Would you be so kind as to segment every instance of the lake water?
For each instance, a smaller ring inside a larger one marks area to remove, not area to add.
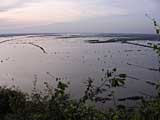
[[[152,68],[159,69],[160,64],[158,55],[151,48],[117,42],[102,43],[92,44],[85,41],[90,40],[107,40],[115,38],[124,37],[124,39],[130,37],[134,37],[137,35],[129,35],[125,36],[121,35],[88,35],[54,34],[30,34],[26,35],[0,36],[0,85],[3,86],[13,86],[13,85],[17,86],[24,91],[30,92],[33,87],[33,82],[36,78],[37,82],[37,89],[44,90],[44,82],[48,82],[52,86],[56,86],[55,79],[60,78],[65,81],[70,83],[69,91],[73,97],[78,98],[82,96],[85,89],[85,85],[84,83],[89,77],[94,79],[97,86],[100,82],[100,80],[104,75],[106,70],[112,70],[113,68],[117,68],[119,73],[125,73],[129,76],[124,87],[115,90],[115,94],[116,98],[131,96],[138,96],[143,94],[141,93],[146,93],[150,95],[154,95],[155,93],[154,87],[145,83],[148,81],[157,82],[160,78],[160,71],[149,70],[148,68]],[[130,41],[131,42],[146,45],[149,43],[160,43],[159,41],[151,40],[150,37],[142,40],[135,39]],[[138,79],[132,79],[136,77]]]

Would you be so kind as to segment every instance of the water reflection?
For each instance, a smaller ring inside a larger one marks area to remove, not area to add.
[[[54,86],[56,84],[55,80],[60,79],[64,81],[70,82],[70,86],[69,90],[72,96],[78,98],[83,95],[85,88],[84,82],[90,77],[94,79],[96,84],[99,84],[100,81],[105,72],[109,69],[118,68],[119,73],[124,73],[128,74],[128,78],[125,87],[116,89],[115,92],[117,100],[121,97],[137,96],[141,96],[143,92],[151,95],[155,94],[154,88],[146,83],[146,81],[156,82],[160,78],[159,67],[159,59],[155,52],[151,48],[129,44],[125,44],[120,42],[112,42],[100,44],[92,44],[86,43],[86,40],[95,39],[99,39],[104,40],[112,38],[110,37],[103,37],[99,38],[94,36],[86,37],[69,37],[65,38],[60,36],[44,36],[36,36],[26,35],[24,36],[15,36],[11,38],[6,38],[10,40],[0,44],[0,74],[0,84],[10,86],[14,85],[19,86],[22,90],[30,92],[33,86],[33,82],[35,79],[35,74],[37,77],[37,87],[40,89],[44,89],[44,82],[47,82]],[[146,44],[149,42],[145,40],[135,41],[135,40],[131,42],[142,44]],[[6,39],[1,37],[0,40],[3,41]],[[148,41],[152,43],[155,43],[155,41]]]

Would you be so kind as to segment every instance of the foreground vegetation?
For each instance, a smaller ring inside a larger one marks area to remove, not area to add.
[[[87,86],[83,96],[78,100],[73,100],[70,95],[66,93],[66,89],[68,88],[69,84],[59,80],[60,79],[56,79],[57,83],[57,87],[55,89],[51,89],[50,85],[48,83],[44,83],[47,89],[43,94],[36,89],[36,85],[34,83],[33,91],[30,95],[19,90],[15,88],[0,87],[0,120],[160,120],[160,83],[150,83],[157,91],[157,96],[152,96],[147,100],[142,97],[135,96],[131,99],[136,99],[140,101],[138,106],[132,108],[128,108],[127,106],[115,104],[115,108],[108,108],[104,111],[97,108],[88,104],[90,102],[96,103],[97,102],[105,103],[109,100],[115,101],[114,98],[114,88],[121,87],[124,85],[127,78],[127,74],[117,74],[117,69],[110,70],[112,71],[107,71],[105,75],[102,80],[102,83],[98,86],[94,85],[94,81],[89,77],[86,84]],[[158,46],[154,46],[155,50],[159,53],[160,50]],[[127,100],[132,98],[124,98]],[[105,92],[105,97],[102,96]]]
[[[88,81],[86,90],[84,96],[79,100],[73,100],[65,91],[68,86],[68,84],[61,82],[63,81],[58,81],[57,87],[52,91],[47,83],[45,83],[47,89],[46,94],[42,94],[34,88],[31,95],[24,93],[17,89],[1,87],[0,90],[0,116],[1,120],[78,120],[134,120],[160,120],[160,91],[157,96],[147,101],[142,98],[138,98],[141,102],[138,107],[134,108],[128,108],[122,105],[117,105],[114,109],[108,108],[104,111],[100,110],[95,107],[88,105],[88,101],[105,103],[108,100],[114,100],[114,96],[113,91],[109,91],[110,88],[115,87],[119,87],[123,85],[126,77],[125,73],[115,77],[111,76],[114,72],[107,72],[107,78],[103,82],[101,86],[97,87],[93,86],[93,82],[90,78]],[[105,98],[98,96],[104,92],[107,92],[107,96]],[[160,87],[157,83],[156,87],[159,92]],[[107,85],[109,89],[106,89],[106,85]]]

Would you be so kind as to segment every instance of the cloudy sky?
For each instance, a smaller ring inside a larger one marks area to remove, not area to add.
[[[20,33],[33,32],[79,32],[83,33],[88,32],[97,32],[118,33],[155,33],[151,21],[145,17],[145,13],[149,14],[153,17],[160,21],[160,0],[0,0],[0,33],[17,33],[22,32]]]

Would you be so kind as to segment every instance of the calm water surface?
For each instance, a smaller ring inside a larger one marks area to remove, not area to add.
[[[85,86],[84,82],[90,77],[94,79],[97,86],[100,80],[108,69],[118,68],[118,73],[127,73],[128,76],[132,77],[136,77],[137,79],[128,78],[124,87],[125,88],[119,88],[115,90],[116,98],[122,97],[133,96],[141,95],[141,91],[142,92],[153,95],[155,94],[154,88],[146,83],[146,81],[151,81],[155,82],[160,79],[160,72],[152,71],[146,68],[154,68],[158,69],[158,65],[160,67],[159,58],[155,52],[150,48],[133,45],[126,44],[122,44],[121,42],[108,43],[98,44],[91,44],[84,41],[87,40],[106,40],[112,37],[89,37],[67,38],[52,36],[25,35],[25,36],[4,37],[0,37],[0,41],[9,40],[11,41],[0,43],[0,85],[3,86],[5,85],[10,86],[16,85],[17,86],[24,91],[30,92],[33,87],[33,82],[36,78],[37,82],[37,88],[41,90],[45,89],[43,83],[47,81],[50,85],[54,86],[56,85],[55,80],[57,77],[67,82],[69,81],[70,85],[69,90],[72,96],[77,98],[83,95],[84,90]],[[142,41],[135,40],[134,42],[145,44],[149,42],[153,43],[157,43],[157,41],[141,40]],[[31,44],[31,43],[35,44],[44,48],[47,53],[43,53],[43,51],[38,47]]]

